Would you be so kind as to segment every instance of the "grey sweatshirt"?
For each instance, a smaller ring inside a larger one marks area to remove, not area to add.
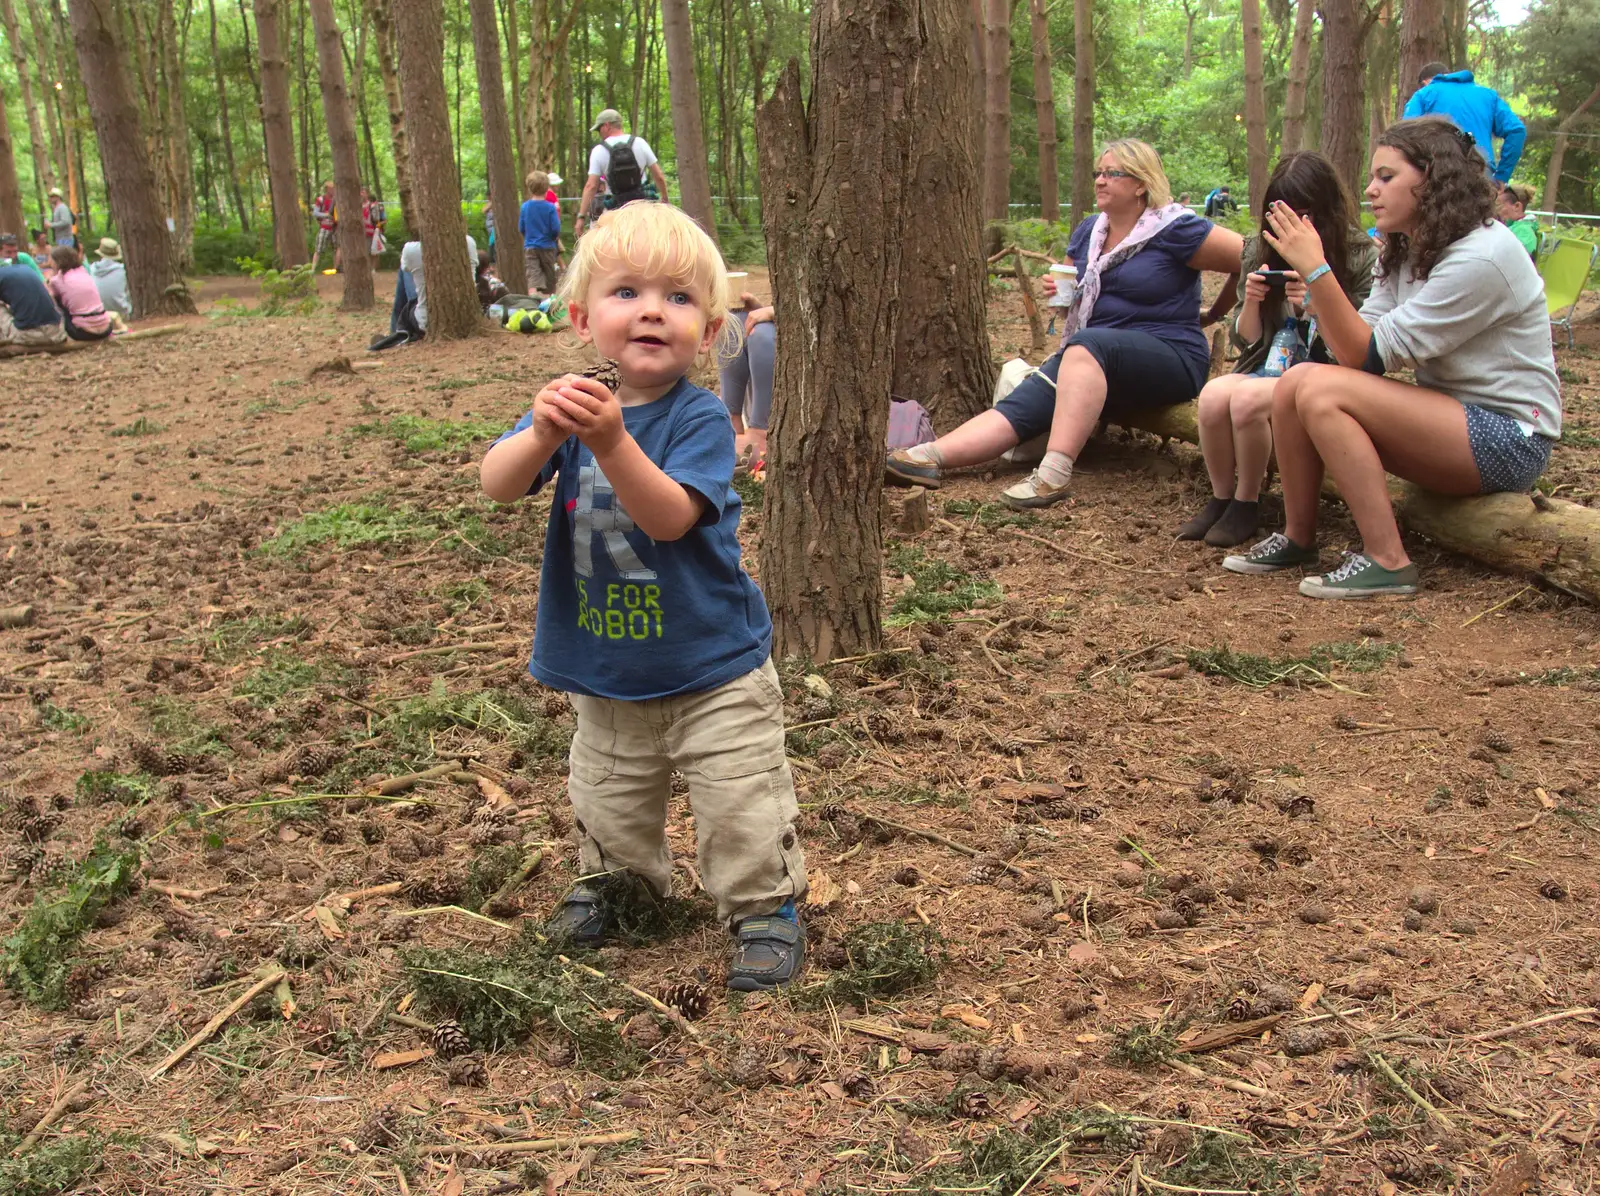
[[[1528,424],[1538,434],[1558,440],[1561,430],[1562,407],[1543,283],[1529,257],[1511,231],[1497,221],[1474,230],[1447,247],[1425,281],[1412,280],[1408,266],[1376,281],[1359,314],[1372,329],[1377,349],[1387,370],[1413,369],[1418,385]]]

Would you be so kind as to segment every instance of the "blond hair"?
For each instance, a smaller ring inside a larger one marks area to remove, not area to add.
[[[1531,186],[1523,183],[1508,183],[1504,185],[1504,190],[1512,196],[1517,203],[1526,209],[1534,201],[1535,193]]]
[[[532,171],[525,177],[525,184],[529,192],[533,197],[542,199],[549,188],[549,177],[547,172],[539,171]]]
[[[1145,187],[1147,207],[1164,208],[1172,202],[1171,189],[1158,152],[1146,142],[1135,139],[1122,139],[1107,143],[1100,153],[1112,155],[1120,168],[1126,171]]]
[[[708,326],[722,321],[713,348],[722,359],[736,355],[742,335],[742,321],[729,318],[729,290],[725,262],[712,238],[682,210],[665,203],[637,201],[604,213],[578,242],[573,258],[558,287],[558,296],[569,302],[587,303],[588,290],[598,271],[624,266],[647,278],[665,277],[692,294]]]

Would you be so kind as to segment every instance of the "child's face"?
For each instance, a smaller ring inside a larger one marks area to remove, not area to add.
[[[594,343],[602,355],[618,362],[625,385],[641,391],[671,385],[688,372],[698,354],[709,349],[718,327],[706,324],[705,297],[664,277],[648,278],[623,263],[597,269],[590,281],[584,302],[571,302],[569,309],[574,330],[583,340]]]

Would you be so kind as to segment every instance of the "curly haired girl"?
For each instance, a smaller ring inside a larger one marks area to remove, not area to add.
[[[1274,389],[1272,423],[1283,487],[1286,528],[1223,564],[1236,573],[1266,573],[1315,564],[1318,497],[1325,470],[1333,475],[1362,536],[1363,547],[1332,572],[1302,579],[1300,593],[1324,599],[1416,594],[1419,574],[1404,548],[1387,489],[1385,471],[1440,494],[1458,496],[1529,489],[1542,471],[1561,429],[1562,409],[1541,279],[1515,236],[1494,218],[1496,191],[1469,136],[1441,117],[1423,117],[1395,123],[1377,140],[1367,193],[1384,244],[1371,294],[1358,312],[1335,280],[1314,225],[1281,203],[1268,212],[1266,240],[1305,281],[1319,313],[1321,334],[1338,364],[1298,364],[1283,375]],[[1384,373],[1413,369],[1415,384],[1388,379]]]

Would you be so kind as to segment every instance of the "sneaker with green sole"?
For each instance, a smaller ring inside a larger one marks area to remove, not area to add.
[[[1300,546],[1281,533],[1274,533],[1255,544],[1246,554],[1226,556],[1222,562],[1225,569],[1242,574],[1265,574],[1291,568],[1315,565],[1318,561],[1317,549]]]
[[[1361,599],[1386,596],[1414,596],[1419,590],[1419,573],[1414,563],[1409,563],[1397,570],[1387,569],[1359,553],[1348,554],[1338,569],[1324,575],[1307,577],[1300,582],[1299,591],[1302,595],[1325,599]]]

